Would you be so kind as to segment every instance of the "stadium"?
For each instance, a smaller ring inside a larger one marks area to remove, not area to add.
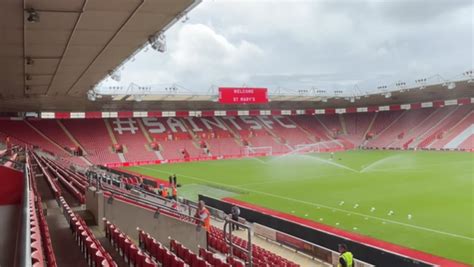
[[[186,89],[182,86],[123,82],[124,68],[146,51],[166,54],[171,44],[164,33],[185,22],[204,4],[200,0],[40,1],[25,0],[0,2],[0,79],[0,266],[133,266],[137,267],[266,266],[474,266],[474,224],[474,86],[472,70],[457,73],[448,79],[438,74],[404,82],[400,80],[372,91],[361,90],[277,89],[264,85],[219,85],[207,91]]]

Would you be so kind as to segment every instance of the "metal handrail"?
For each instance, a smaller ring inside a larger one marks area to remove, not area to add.
[[[234,220],[229,217],[231,216],[227,216],[224,223],[223,227],[224,237],[224,241],[229,245],[230,249],[230,255],[233,256],[234,254],[234,248],[235,248],[242,251],[248,255],[248,262],[246,262],[247,266],[251,267],[253,266],[252,253],[252,244],[251,231],[251,227],[247,225]],[[233,225],[236,225],[243,228],[247,230],[248,241],[247,244],[247,249],[243,248],[239,246],[234,246],[232,242],[232,231]],[[227,228],[228,228],[228,235],[227,232]]]
[[[29,182],[29,167],[25,164],[21,163],[23,164],[24,176],[23,174],[24,179],[22,200],[21,217],[20,228],[18,232],[19,234],[18,242],[16,248],[16,256],[14,266],[25,267],[31,267],[32,265],[31,253],[30,220],[30,216],[29,201],[30,203],[29,190],[30,187]]]
[[[180,212],[165,205],[157,202],[153,201],[127,193],[118,190],[106,185],[102,184],[100,189],[104,191],[109,192],[112,196],[118,196],[143,204],[153,207],[159,211],[162,210],[178,216],[186,221],[193,222],[199,225],[203,224],[202,223],[202,220],[193,216],[181,213]]]

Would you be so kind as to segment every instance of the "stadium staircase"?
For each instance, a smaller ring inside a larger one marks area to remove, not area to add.
[[[56,121],[57,120],[44,120],[46,121],[38,120],[34,120],[30,121],[25,121],[30,127],[41,135],[46,139],[59,147],[64,150],[65,147],[73,147],[76,145],[71,140],[64,132],[60,127]],[[66,150],[65,153],[69,153]]]
[[[444,115],[440,109],[434,109],[430,108],[425,110],[419,110],[417,116],[412,116],[407,118],[407,123],[412,123],[408,125],[401,128],[403,132],[403,137],[399,138],[396,142],[392,143],[392,147],[401,147],[408,148],[417,136],[424,132],[430,125],[440,117]],[[426,111],[422,114],[421,111]]]
[[[54,120],[66,135],[73,144],[73,145],[78,147],[85,153],[87,152],[75,138],[67,129],[60,120]]]
[[[462,143],[458,146],[458,148],[462,149],[471,150],[471,152],[474,146],[474,133],[473,135],[474,130],[471,130],[471,135]]]
[[[195,158],[209,156],[200,145],[202,141],[214,156],[243,156],[249,148],[267,148],[275,154],[287,153],[296,149],[305,149],[318,151],[337,150],[360,146],[372,148],[389,148],[396,149],[407,148],[444,149],[446,145],[473,123],[472,105],[437,107],[411,110],[305,116],[283,116],[207,118],[193,118],[193,125],[188,119],[176,118],[157,118],[150,124],[141,119],[131,119],[135,133],[128,130],[114,133],[111,119],[89,119],[35,120],[28,122],[21,120],[0,120],[1,135],[15,137],[15,143],[35,145],[56,156],[80,166],[109,163],[142,161],[155,159],[164,160],[182,160],[186,158]],[[84,157],[73,156],[67,151],[68,147],[81,147]],[[114,153],[112,148],[114,144],[122,144],[125,154]],[[447,146],[446,149],[471,147],[467,141],[459,143],[457,147]],[[151,145],[155,141],[160,151],[151,151]]]
[[[293,122],[294,121],[302,128],[313,137],[314,140],[318,142],[321,141],[328,141],[332,139],[332,138],[328,136],[328,133],[324,126],[319,122],[315,116],[298,116],[293,118]]]
[[[316,140],[315,136],[310,133],[307,129],[303,127],[295,120],[294,120],[290,117],[286,118],[302,132],[306,134],[306,138],[312,143],[315,143],[319,141],[317,140]]]
[[[55,120],[38,120],[26,121],[25,119],[25,123],[29,126],[36,132],[45,139],[60,149],[61,153],[54,153],[58,156],[62,157],[62,158],[80,166],[89,165],[93,165],[90,162],[82,157],[75,156],[69,151],[65,148],[74,148],[75,146],[74,142],[68,137]]]
[[[90,166],[94,164],[90,161],[85,157],[84,157],[87,153],[87,152],[71,133],[70,133],[60,120],[54,120],[56,121],[58,125],[66,135],[71,141],[75,147],[79,147],[80,148],[82,152],[82,156],[78,156],[77,158],[78,158],[85,163],[86,166]],[[78,163],[77,161],[73,163],[80,165],[84,165],[80,162]]]
[[[338,116],[341,126],[342,130],[342,134],[345,135],[349,134],[348,133],[346,126],[346,124],[343,114],[339,114]]]
[[[148,151],[152,151],[159,160],[164,160],[164,158],[160,152],[161,151],[153,151],[150,145],[154,140],[152,138],[144,125],[142,119],[136,119],[137,122],[141,132],[145,138],[147,142],[146,148]]]
[[[443,148],[451,149],[460,148],[465,148],[470,147],[471,149],[473,145],[472,141],[472,137],[474,134],[474,124],[471,124],[470,126],[465,129],[461,132],[444,146]]]
[[[84,120],[69,119],[61,121],[67,129],[75,138],[87,152],[87,159],[96,164],[103,164],[113,162],[119,162],[120,160],[116,153],[112,152],[112,144],[110,136],[106,127],[106,125],[102,119],[88,119]]]
[[[194,124],[200,129],[203,130],[197,134],[201,142],[205,142],[209,150],[212,155],[233,156],[240,155],[242,151],[242,147],[236,142],[234,134],[229,130],[227,125],[221,120],[216,117],[211,117],[209,118],[197,118],[193,120]],[[215,126],[212,130],[207,127],[208,125]]]
[[[413,141],[409,146],[409,148],[416,148],[420,147],[420,143],[424,141],[427,137],[431,135],[435,132],[441,130],[441,128],[446,122],[451,120],[454,119],[452,115],[458,110],[460,106],[456,106],[454,107],[448,107],[443,109],[447,112],[442,113],[444,114],[439,114],[439,117],[430,122],[425,126],[423,130],[419,130],[414,137]]]
[[[41,146],[44,150],[57,155],[63,155],[66,153],[58,145],[51,142],[37,132],[33,130],[33,128],[26,124],[24,120],[0,120],[0,128],[4,135],[14,137],[19,143],[26,144]]]
[[[341,135],[341,137],[356,146],[360,146],[364,140],[369,128],[373,122],[375,117],[377,113],[351,113],[349,114],[340,114],[339,117],[345,133]]]
[[[339,114],[327,114],[325,115],[320,115],[316,116],[316,117],[324,127],[330,135],[330,136],[334,138],[335,137],[341,132],[342,127],[340,119]]]
[[[79,214],[81,209],[78,202],[73,201],[71,206],[64,196],[68,194],[60,185],[62,177],[54,177],[60,172],[58,171],[53,175],[53,167],[46,160],[29,152],[28,159],[31,167],[33,188],[36,188],[36,183],[38,189],[34,189],[38,203],[38,211],[40,214],[45,206],[45,211],[42,221],[48,228],[41,229],[41,233],[49,247],[45,250],[48,260],[46,266],[89,266],[88,262],[94,262],[96,266],[118,266],[109,257],[107,252],[97,243],[97,241],[88,228],[85,222]]]
[[[290,120],[289,117],[272,117],[275,122],[273,125],[273,132],[282,139],[286,141],[285,143],[290,150],[295,149],[299,145],[309,144],[314,143],[308,136],[308,135],[297,126],[297,124]],[[280,122],[286,125],[287,127],[280,125]],[[294,128],[287,128],[290,126]]]
[[[289,146],[288,146],[285,140],[275,134],[275,132],[264,122],[263,118],[271,119],[267,116],[258,116],[254,118],[262,126],[262,130],[258,131],[254,131],[255,133],[260,132],[249,138],[249,141],[253,146],[262,147],[268,146],[273,147],[273,153],[281,154],[282,153],[287,153],[293,149]],[[260,133],[263,132],[263,134]]]
[[[363,141],[365,142],[367,141],[366,139],[368,135],[372,130],[373,129],[373,125],[374,125],[377,118],[380,113],[378,112],[376,112],[373,116],[369,124],[369,125],[364,133],[363,137]]]
[[[122,145],[126,149],[123,154],[125,161],[131,162],[136,161],[154,160],[157,159],[156,154],[148,148],[148,142],[147,137],[143,135],[139,125],[136,120],[131,118],[125,119],[117,119],[112,120],[111,124],[108,124],[112,126],[113,133],[117,143]],[[127,126],[126,128],[121,126],[125,124]],[[120,158],[120,152],[119,155]]]
[[[220,121],[227,129],[231,134],[234,138],[238,146],[243,147],[244,145],[242,141],[242,138],[238,132],[236,131],[225,122],[225,120],[220,118],[216,117],[216,120]]]
[[[461,108],[462,109],[458,109],[459,113],[468,112],[466,115],[459,114],[455,114],[454,118],[449,120],[449,124],[445,126],[445,130],[439,133],[436,140],[427,147],[431,148],[440,149],[444,147],[449,141],[460,133],[463,129],[467,128],[469,124],[474,122],[474,113],[468,105]]]
[[[424,109],[414,110],[413,112],[407,113],[408,115],[401,119],[397,125],[398,133],[403,135],[402,137],[397,139],[386,147],[397,148],[407,148],[409,144],[413,141],[415,137],[428,127],[429,127],[430,123],[437,119],[438,114],[443,112],[438,109],[431,109]]]
[[[402,118],[406,115],[408,111],[398,111],[396,112],[383,112],[379,114],[373,126],[373,131],[374,135],[372,139],[368,142],[367,147],[373,147],[380,148],[387,147],[391,142],[395,142],[399,133],[399,130],[391,130],[394,129],[399,129],[397,126]]]

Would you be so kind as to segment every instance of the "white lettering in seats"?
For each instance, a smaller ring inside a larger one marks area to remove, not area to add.
[[[282,127],[291,129],[292,128],[296,128],[296,125],[290,124],[286,124],[280,119],[286,118],[282,116],[273,116],[273,119],[279,123]]]

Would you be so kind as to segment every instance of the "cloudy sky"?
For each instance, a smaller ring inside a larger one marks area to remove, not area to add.
[[[142,85],[166,86],[174,83],[187,90],[203,92],[217,86],[261,86],[273,89],[290,90],[317,88],[329,91],[341,89],[351,92],[356,84],[360,91],[374,90],[378,85],[392,85],[398,81],[412,83],[415,79],[440,74],[445,78],[460,78],[459,74],[473,68],[474,9],[473,0],[254,0],[205,0],[189,14],[187,23],[177,23],[167,33],[167,52],[162,54],[151,50],[138,54],[134,61],[126,64],[122,74],[121,84],[126,85],[132,82]]]

